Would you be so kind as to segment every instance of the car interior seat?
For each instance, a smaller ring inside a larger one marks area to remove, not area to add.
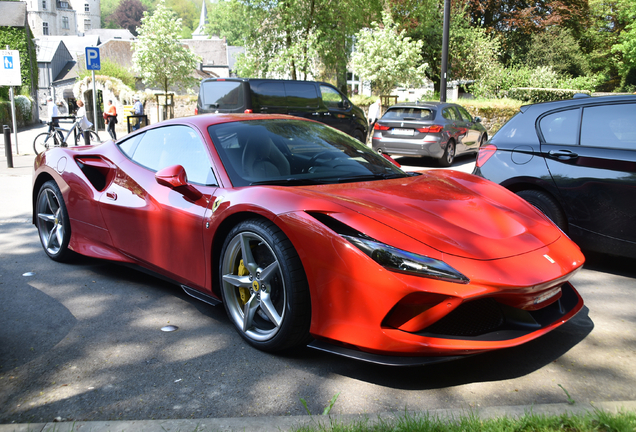
[[[290,163],[280,150],[276,147],[270,137],[261,135],[259,136],[253,136],[249,137],[243,151],[242,160],[243,170],[247,177],[261,179],[266,179],[288,175],[290,174]]]

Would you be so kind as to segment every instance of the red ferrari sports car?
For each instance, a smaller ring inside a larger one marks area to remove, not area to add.
[[[392,365],[421,364],[522,344],[549,332],[573,317],[584,303],[568,280],[585,262],[579,248],[537,209],[502,187],[478,177],[454,171],[436,170],[410,174],[350,137],[321,123],[282,115],[235,114],[198,116],[171,120],[143,128],[118,141],[92,146],[52,149],[36,157],[33,184],[34,221],[45,252],[53,260],[64,261],[77,254],[135,265],[176,282],[191,296],[211,304],[223,303],[240,336],[258,349],[275,352],[303,345],[363,360]]]

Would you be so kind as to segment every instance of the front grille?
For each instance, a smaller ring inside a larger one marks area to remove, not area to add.
[[[432,325],[422,331],[431,334],[465,337],[477,336],[494,331],[501,327],[505,321],[504,314],[499,305],[493,298],[484,298],[462,304],[446,316]]]

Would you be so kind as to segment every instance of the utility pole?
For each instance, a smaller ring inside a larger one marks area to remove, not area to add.
[[[449,37],[450,17],[450,13],[451,5],[450,0],[445,0],[444,5],[443,37],[442,46],[442,61],[441,70],[440,93],[440,102],[446,102],[447,90],[447,80],[448,58]]]

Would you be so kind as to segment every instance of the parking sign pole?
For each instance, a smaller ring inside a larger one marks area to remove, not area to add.
[[[95,72],[96,71],[92,70],[92,75],[93,97],[93,107],[94,123],[95,131],[97,132],[99,131],[98,127],[97,110],[97,97],[95,79]]]

